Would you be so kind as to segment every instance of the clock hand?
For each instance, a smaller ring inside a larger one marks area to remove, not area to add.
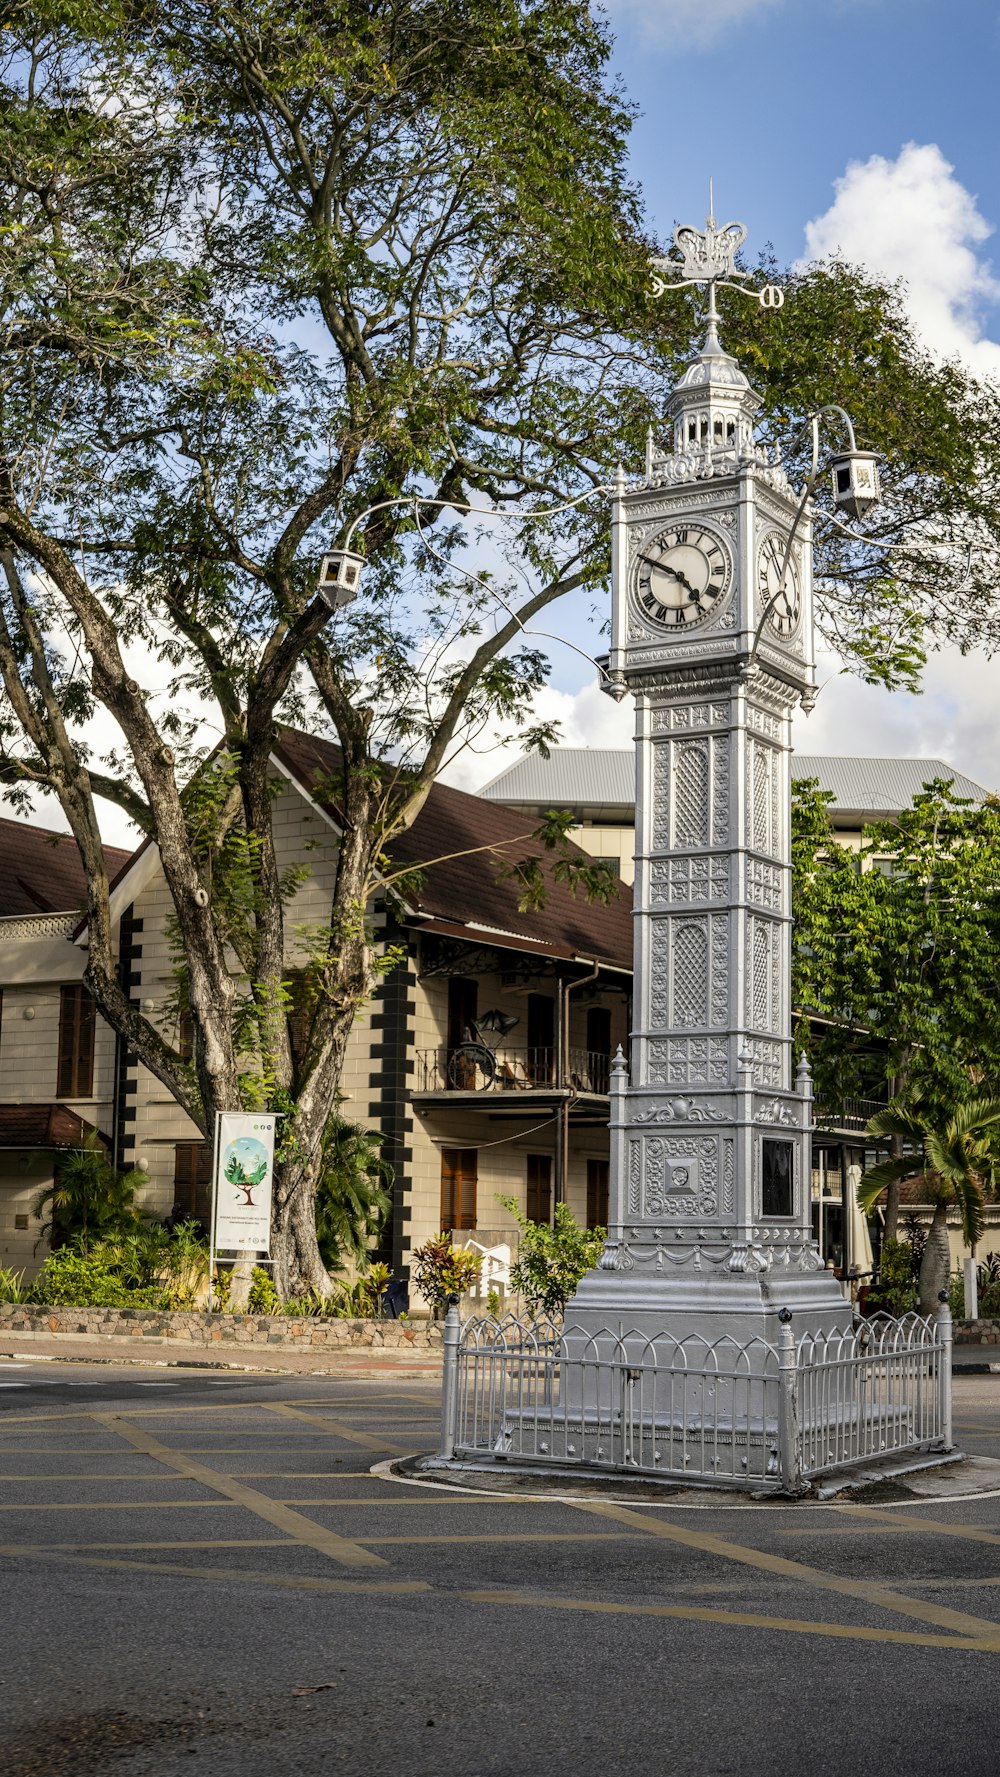
[[[701,591],[693,586],[682,572],[661,561],[639,553],[638,559],[647,563],[661,572],[673,578],[688,591],[694,601],[700,601]]]

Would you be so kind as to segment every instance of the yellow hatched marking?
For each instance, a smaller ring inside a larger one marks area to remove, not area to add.
[[[287,1403],[263,1403],[265,1411],[300,1421],[306,1421],[324,1435],[332,1435],[372,1451],[394,1454],[407,1454],[402,1446],[358,1429],[347,1426],[340,1420],[330,1418],[325,1415],[307,1413],[300,1408]]]
[[[711,1533],[691,1530],[618,1506],[596,1502],[573,1502],[576,1510],[590,1512],[646,1531],[651,1535],[775,1575],[805,1583],[813,1588],[827,1591],[954,1631],[961,1635],[989,1641],[1000,1649],[1000,1625],[926,1601],[916,1601],[877,1582],[830,1574],[801,1562],[736,1543]]]
[[[904,1513],[850,1504],[836,1507],[838,1515],[870,1519],[885,1520],[887,1528],[910,1532],[914,1534],[928,1533],[970,1541],[1000,1546],[1000,1535],[974,1525],[954,1524],[916,1516],[908,1510]],[[870,1528],[868,1524],[853,1527],[859,1530]],[[872,1530],[878,1530],[878,1523],[869,1525]]]
[[[779,1617],[704,1607],[655,1604],[635,1604],[554,1597],[548,1598],[522,1593],[484,1591],[458,1594],[468,1602],[485,1605],[512,1605],[522,1608],[546,1608],[598,1614],[675,1619],[850,1640],[952,1649],[964,1652],[973,1651],[1000,1652],[1000,1638],[959,1639],[955,1637]]]
[[[363,1595],[424,1593],[431,1589],[426,1581],[353,1581],[314,1576],[294,1576],[236,1569],[187,1566],[171,1563],[133,1561],[106,1557],[67,1554],[63,1551],[53,1554],[46,1548],[28,1545],[0,1545],[0,1556],[58,1562],[60,1566],[69,1565],[177,1576],[228,1583],[248,1583],[285,1588]]]
[[[131,1424],[121,1416],[94,1415],[98,1422],[131,1443],[144,1454],[151,1456],[187,1479],[199,1483],[234,1504],[244,1508],[288,1535],[343,1565],[357,1567],[385,1564],[382,1558],[330,1530],[325,1529],[285,1505],[234,1479],[177,1453],[161,1443],[143,1428]]]

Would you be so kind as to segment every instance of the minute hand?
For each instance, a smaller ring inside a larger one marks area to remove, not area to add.
[[[638,559],[647,563],[659,571],[673,578],[680,584],[687,589],[692,598],[698,601],[701,597],[701,591],[693,586],[682,572],[661,561],[656,560],[640,553]]]

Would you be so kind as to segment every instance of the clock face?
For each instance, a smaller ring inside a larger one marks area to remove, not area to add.
[[[790,559],[783,575],[786,542],[781,532],[770,532],[764,539],[759,548],[757,562],[758,590],[762,610],[766,612],[766,622],[772,632],[783,638],[789,638],[798,626],[801,606],[798,582],[793,563]]]
[[[713,532],[695,523],[677,522],[637,547],[636,597],[646,617],[672,631],[692,630],[712,616],[732,584],[733,562],[727,545]]]

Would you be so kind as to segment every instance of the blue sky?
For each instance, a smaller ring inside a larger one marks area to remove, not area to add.
[[[717,218],[747,223],[751,254],[769,240],[784,263],[837,251],[881,276],[905,280],[912,319],[928,347],[940,355],[960,354],[979,375],[1000,376],[1000,251],[993,234],[1000,220],[1000,138],[997,91],[1000,62],[1000,4],[982,0],[604,0],[616,40],[614,61],[626,92],[641,109],[633,135],[633,166],[654,223],[666,239],[677,221],[703,222],[710,173],[714,179]],[[946,651],[930,657],[920,697],[860,686],[831,655],[819,657],[821,694],[812,717],[796,717],[794,739],[801,751],[914,755],[943,760],[1000,790],[997,738],[998,663]],[[600,695],[580,656],[555,648],[551,687],[539,701],[540,712],[560,720],[566,744],[602,746],[630,744],[632,712]],[[464,787],[478,787],[514,756],[516,747],[480,760],[466,758],[451,775]],[[555,607],[545,626],[584,641],[583,610]]]
[[[846,164],[878,155],[893,160],[906,142],[936,143],[966,188],[979,194],[988,216],[1000,183],[1000,133],[997,129],[997,77],[1000,70],[1000,8],[987,0],[607,0],[606,9],[616,36],[615,63],[629,94],[642,110],[633,135],[633,160],[652,215],[663,230],[704,210],[707,174],[714,173],[720,211],[738,214],[750,227],[752,241],[772,240],[780,259],[801,255],[805,222],[828,208]]]

